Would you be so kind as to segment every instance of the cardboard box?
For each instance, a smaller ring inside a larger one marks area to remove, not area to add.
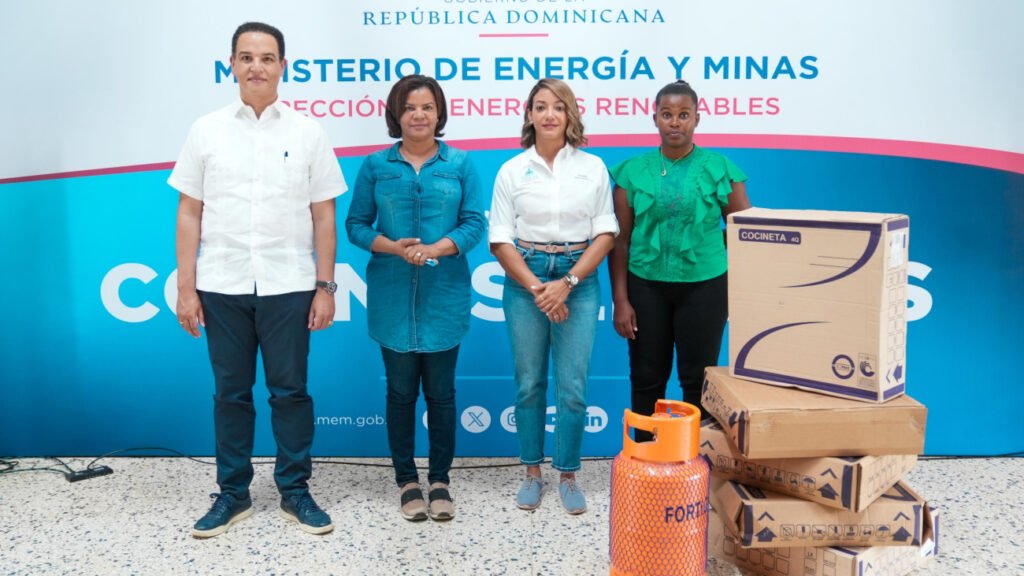
[[[845,546],[871,547],[876,546],[920,546],[925,540],[925,527],[929,523],[927,503],[903,482],[899,482],[863,511],[859,513],[822,506],[817,503],[740,484],[734,481],[726,481],[712,491],[712,504],[727,530],[746,548],[758,548]]]
[[[703,407],[722,424],[735,448],[747,459],[792,458],[902,454],[918,454],[923,453],[927,412],[924,406],[905,395],[882,404],[872,404],[771,386],[731,377],[725,367],[709,367],[705,373],[702,397]]]
[[[824,211],[751,209],[728,216],[729,313],[729,347],[732,375],[766,383],[794,387],[863,401],[882,402],[905,392],[906,367],[906,317],[909,220],[905,215]]]
[[[917,455],[901,455],[747,460],[733,448],[720,424],[709,419],[702,424],[700,435],[700,452],[710,461],[713,475],[724,480],[736,480],[744,484],[763,488],[818,503],[829,507],[861,512],[917,465]]]
[[[928,564],[938,554],[940,512],[931,508],[926,518],[929,522],[925,528],[924,540],[920,546],[834,547],[810,547],[759,549],[744,549],[737,539],[724,530],[721,519],[715,514],[709,516],[709,552],[712,566],[724,561],[758,574],[769,576],[902,576]]]

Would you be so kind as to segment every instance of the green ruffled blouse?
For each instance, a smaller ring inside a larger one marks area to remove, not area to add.
[[[663,157],[658,149],[625,161],[609,171],[617,184],[626,190],[628,202],[634,211],[634,225],[630,241],[629,271],[646,280],[672,282],[698,282],[719,276],[726,271],[727,261],[721,225],[722,209],[727,206],[732,182],[744,182],[747,178],[743,171],[724,156],[696,146],[688,156],[676,162]]]

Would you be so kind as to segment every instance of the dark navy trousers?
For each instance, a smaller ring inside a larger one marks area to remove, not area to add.
[[[414,459],[416,426],[416,406],[421,386],[426,401],[429,447],[428,482],[450,483],[449,474],[455,451],[456,423],[455,388],[455,372],[459,346],[449,350],[429,353],[415,352],[399,352],[381,347],[387,383],[386,409],[388,437],[396,480],[399,486],[418,481],[418,474]]]
[[[257,353],[262,355],[266,384],[270,394],[271,422],[277,449],[274,477],[280,493],[285,496],[298,495],[307,491],[312,469],[311,452],[314,428],[312,399],[307,392],[307,362],[310,338],[308,315],[315,291],[268,296],[248,295],[227,295],[210,292],[199,292],[205,318],[209,354],[215,379],[214,418],[216,441],[217,480],[222,493],[240,497],[246,496],[253,476],[252,456],[254,440],[255,410],[253,403],[253,387],[255,382]]]

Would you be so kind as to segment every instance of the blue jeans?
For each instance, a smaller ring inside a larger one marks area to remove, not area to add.
[[[416,406],[421,380],[427,407],[429,445],[429,460],[428,481],[449,483],[449,474],[455,452],[455,370],[459,347],[439,352],[397,352],[381,346],[386,374],[387,388],[386,416],[389,445],[398,487],[419,480],[414,458],[416,423]]]
[[[547,403],[546,398],[550,357],[555,388],[556,419],[552,466],[563,473],[580,469],[580,456],[587,406],[585,398],[587,388],[590,359],[596,334],[600,297],[600,286],[596,273],[582,280],[570,293],[566,302],[570,317],[562,323],[553,323],[535,306],[533,294],[507,276],[504,284],[503,307],[512,349],[517,389],[515,414],[522,464],[535,465],[543,461]],[[562,278],[576,262],[582,251],[549,254],[518,248],[530,270],[543,282]]]
[[[307,392],[307,362],[310,338],[308,314],[315,291],[305,291],[271,296],[245,295],[227,295],[210,292],[199,292],[205,317],[207,342],[215,380],[214,421],[216,440],[217,481],[222,492],[242,499],[248,494],[253,475],[252,456],[254,440],[255,411],[252,391],[256,377],[257,352],[262,356],[267,387],[270,393],[271,422],[277,449],[274,478],[282,496],[298,496],[308,491],[308,481],[312,473],[311,450],[314,433],[313,401]]]

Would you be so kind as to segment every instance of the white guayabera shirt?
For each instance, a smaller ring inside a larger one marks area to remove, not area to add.
[[[319,124],[278,102],[268,106],[259,119],[251,107],[238,100],[232,104],[200,118],[193,124],[168,184],[182,193],[203,202],[200,245],[196,274],[197,290],[237,295],[246,294],[273,295],[315,289],[316,275],[311,204],[335,198],[348,189],[325,132]]]

